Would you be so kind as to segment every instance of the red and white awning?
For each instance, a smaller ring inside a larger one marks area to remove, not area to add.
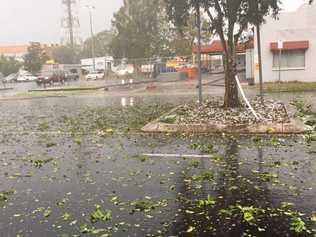
[[[283,49],[281,50],[307,50],[309,47],[309,41],[284,41],[283,44]],[[270,45],[271,52],[272,51],[278,51],[278,43],[276,42],[272,42]]]

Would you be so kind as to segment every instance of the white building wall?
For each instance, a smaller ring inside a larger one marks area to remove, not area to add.
[[[309,40],[309,48],[306,52],[305,57],[305,69],[285,69],[281,71],[281,81],[305,81],[307,82],[316,81],[316,2],[312,5],[304,4],[296,12],[284,12],[279,15],[279,19],[277,20],[269,18],[261,28],[262,59],[263,65],[263,78],[264,82],[274,82],[278,81],[279,75],[279,70],[273,70],[273,54],[270,48],[270,43],[280,40],[285,41],[302,41]],[[257,84],[259,81],[259,74],[257,49],[255,44],[255,80]]]
[[[95,60],[95,64],[96,70],[110,70],[112,69],[114,64],[114,60],[113,57],[107,56],[109,57],[96,57]],[[82,68],[89,71],[93,71],[93,59],[91,58],[86,58],[88,59],[83,59],[81,60],[81,64]]]
[[[253,82],[254,76],[254,49],[247,49],[246,52],[246,80]]]

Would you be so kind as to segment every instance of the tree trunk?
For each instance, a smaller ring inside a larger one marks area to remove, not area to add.
[[[227,108],[235,108],[240,106],[240,102],[239,100],[237,82],[236,84],[235,76],[237,75],[236,54],[234,44],[233,42],[228,42],[228,53],[226,53],[225,58],[225,86],[224,107]]]

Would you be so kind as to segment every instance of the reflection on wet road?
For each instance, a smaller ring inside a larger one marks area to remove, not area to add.
[[[133,97],[125,98],[127,97],[122,97],[121,99],[121,103],[122,107],[130,106],[134,106],[134,99]]]

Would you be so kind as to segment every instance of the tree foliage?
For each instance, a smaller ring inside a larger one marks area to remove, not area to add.
[[[146,58],[151,57],[154,55],[161,55],[166,48],[164,40],[168,34],[166,30],[166,24],[161,24],[166,22],[164,19],[164,9],[161,0],[125,0],[124,4],[114,16],[112,23],[115,31],[115,35],[111,44],[112,53],[115,57],[140,58]]]
[[[22,65],[23,64],[19,62],[12,57],[6,57],[2,55],[0,57],[0,72],[5,76],[7,76],[13,73],[17,73]]]
[[[225,95],[225,107],[239,107],[238,90],[235,79],[235,75],[237,74],[236,63],[237,45],[240,43],[243,33],[248,30],[249,25],[254,24],[254,25],[263,23],[266,16],[271,15],[276,16],[280,9],[280,0],[165,0],[168,14],[173,23],[178,27],[186,25],[190,14],[198,9],[198,5],[207,14],[211,31],[220,38],[224,49],[224,54],[225,58],[224,62],[225,68],[225,86],[226,90]]]
[[[172,54],[178,56],[182,56],[191,55],[192,53],[192,46],[194,45],[196,38],[197,40],[196,22],[195,15],[191,13],[189,15],[185,25],[181,25],[180,27],[176,27],[172,26],[173,30],[173,33],[172,38],[170,41],[170,48],[172,52]],[[209,43],[212,37],[212,33],[210,32],[209,27],[207,20],[203,17],[202,20],[202,29],[201,39],[202,43]]]
[[[83,58],[87,58],[92,57],[92,44],[94,43],[95,52],[95,56],[98,57],[102,57],[110,54],[110,44],[115,34],[111,31],[105,30],[95,35],[93,39],[91,37],[86,40],[83,45],[82,52],[81,50],[80,57]]]
[[[115,35],[114,36],[110,46],[112,55],[113,55],[117,58],[144,58],[159,57],[180,55],[182,56],[192,54],[192,46],[196,33],[194,29],[195,26],[194,17],[191,15],[187,25],[176,28],[174,26],[169,20],[166,6],[164,0],[125,0],[123,6],[114,16],[112,23]]]
[[[73,48],[69,46],[59,46],[55,48],[54,48],[52,52],[52,56],[55,62],[59,63],[60,64],[74,64],[79,63],[79,57],[80,49],[76,47],[77,48]]]
[[[31,44],[28,48],[28,52],[24,57],[24,66],[26,70],[34,74],[40,71],[43,65],[49,58],[44,51],[39,43],[31,43]]]

